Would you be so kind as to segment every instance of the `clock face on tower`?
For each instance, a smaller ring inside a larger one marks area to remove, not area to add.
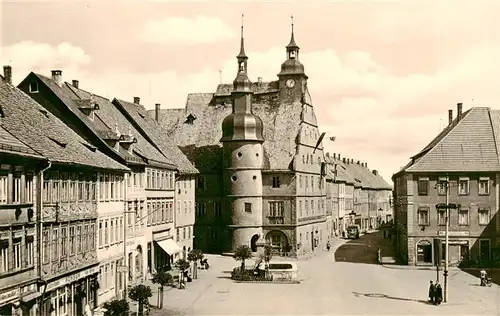
[[[293,79],[288,79],[286,82],[286,86],[289,88],[293,88],[295,85],[295,80]]]

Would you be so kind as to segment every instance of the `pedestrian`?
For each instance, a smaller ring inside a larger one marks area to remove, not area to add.
[[[328,252],[329,250],[330,252],[331,244],[330,246],[330,241],[328,241],[326,247]]]
[[[429,300],[433,305],[435,302],[435,286],[432,280],[431,279],[428,293]]]
[[[441,285],[437,282],[436,281],[435,290],[435,303],[436,305],[440,305],[443,300],[443,293]]]

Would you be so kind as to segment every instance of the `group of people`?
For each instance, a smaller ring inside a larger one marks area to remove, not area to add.
[[[435,285],[431,279],[429,289],[429,300],[432,304],[436,305],[440,305],[442,303],[443,299],[443,291],[441,285],[436,281]]]

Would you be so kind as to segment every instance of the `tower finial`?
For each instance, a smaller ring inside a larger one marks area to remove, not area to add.
[[[247,58],[244,47],[244,14],[242,14],[241,17],[241,38],[240,51],[237,57],[238,58],[247,59]]]
[[[287,48],[291,48],[294,49],[298,48],[298,46],[295,41],[294,34],[294,16],[292,15],[290,16],[291,20],[291,38],[289,44],[288,43]]]
[[[291,20],[292,34],[294,33],[294,17],[295,16],[291,15]]]

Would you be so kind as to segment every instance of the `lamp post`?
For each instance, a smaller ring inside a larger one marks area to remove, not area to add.
[[[447,302],[448,295],[447,280],[448,282],[449,254],[449,178],[447,175],[446,179],[445,184],[446,201],[445,199],[446,206],[445,213],[446,214],[445,219],[446,223],[445,224],[445,257],[444,280],[444,302]]]

